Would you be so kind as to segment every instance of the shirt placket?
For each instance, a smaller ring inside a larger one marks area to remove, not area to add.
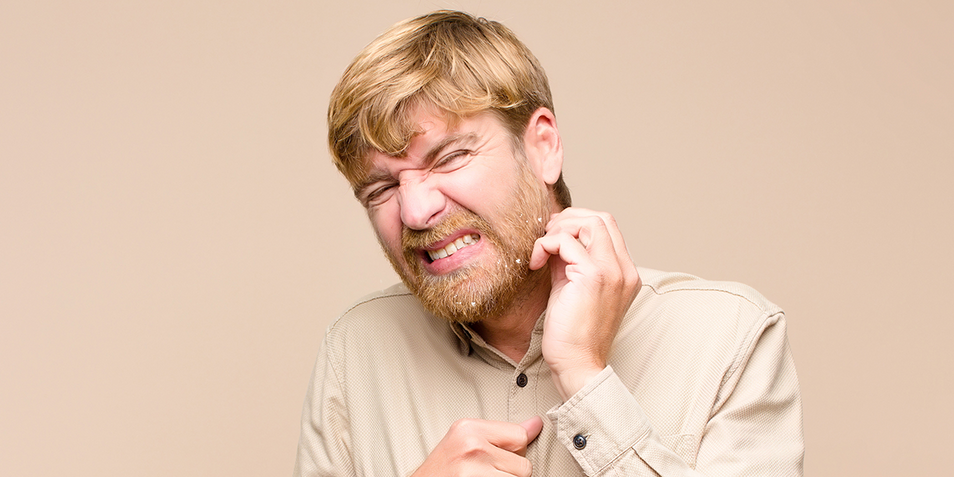
[[[538,408],[538,389],[541,373],[541,368],[544,363],[540,351],[540,337],[534,332],[529,350],[524,358],[514,369],[510,377],[507,407],[507,418],[509,422],[521,422],[541,413]]]

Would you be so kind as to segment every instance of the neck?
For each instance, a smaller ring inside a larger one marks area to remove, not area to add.
[[[487,344],[496,348],[515,362],[520,362],[529,349],[532,332],[541,314],[545,312],[549,298],[551,285],[548,266],[532,274],[527,283],[526,291],[517,296],[507,310],[499,316],[487,319],[473,325],[473,329],[482,337]]]

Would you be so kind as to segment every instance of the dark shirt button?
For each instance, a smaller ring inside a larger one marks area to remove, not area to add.
[[[520,387],[524,387],[528,384],[528,380],[527,376],[523,373],[519,374],[516,380],[516,384]]]
[[[586,438],[582,435],[581,434],[577,434],[573,439],[573,443],[575,448],[579,450],[585,449],[587,442]]]

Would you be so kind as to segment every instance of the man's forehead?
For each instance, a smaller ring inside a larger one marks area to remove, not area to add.
[[[432,105],[419,105],[410,109],[405,119],[410,130],[410,134],[409,143],[419,142],[422,136],[426,138],[444,134],[450,134],[456,132],[459,128],[464,118],[457,114],[442,109]]]
[[[415,158],[433,159],[432,155],[450,144],[457,143],[463,140],[473,140],[478,134],[478,130],[470,123],[454,116],[445,114],[440,116],[426,114],[416,118],[418,121],[407,147],[403,156]]]
[[[377,151],[370,154],[368,162],[369,174],[373,175],[387,170],[389,164],[400,163],[415,163],[421,166],[428,166],[438,160],[442,153],[452,147],[470,147],[484,139],[484,135],[480,134],[479,130],[465,130],[445,128],[438,126],[414,136],[410,141],[408,146],[402,154],[392,155]]]
[[[408,120],[411,130],[407,145],[399,154],[389,154],[382,151],[372,150],[367,156],[367,164],[370,168],[374,168],[376,163],[397,159],[414,159],[433,160],[436,153],[450,145],[475,141],[485,135],[485,121],[472,121],[481,118],[490,113],[478,113],[464,118],[451,113],[421,109],[409,115]]]

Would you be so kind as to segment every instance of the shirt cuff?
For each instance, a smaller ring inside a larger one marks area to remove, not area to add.
[[[566,402],[548,411],[547,415],[557,431],[557,439],[567,447],[587,475],[593,475],[628,451],[651,431],[650,423],[638,403],[609,365]]]

